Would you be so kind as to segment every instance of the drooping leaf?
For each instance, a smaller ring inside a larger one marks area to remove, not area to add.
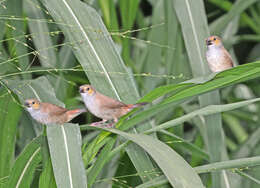
[[[0,178],[2,178],[8,176],[9,174],[15,159],[15,144],[17,131],[17,127],[19,119],[21,115],[21,107],[16,104],[17,103],[10,95],[6,95],[2,94],[2,96],[0,100],[0,149]]]
[[[42,160],[41,149],[40,145],[42,137],[41,136],[36,138],[33,141],[25,147],[24,151],[20,154],[16,160],[11,172],[9,176],[9,179],[7,183],[7,187],[30,187],[31,182],[32,184],[33,176],[34,174],[37,166],[41,161]]]
[[[53,169],[56,182],[58,187],[84,188],[87,186],[87,182],[86,178],[85,171],[81,155],[81,136],[78,125],[74,124],[69,124],[67,123],[63,125],[55,125],[55,124],[47,126],[47,134],[48,142]]]

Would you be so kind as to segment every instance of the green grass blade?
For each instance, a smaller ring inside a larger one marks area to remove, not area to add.
[[[260,185],[260,180],[257,179],[251,176],[250,175],[239,170],[236,170],[235,172],[242,176],[243,177],[244,177],[259,185]]]
[[[171,120],[155,127],[145,132],[147,132],[147,133],[160,130],[169,128],[173,126],[179,125],[179,124],[189,120],[192,118],[194,118],[196,116],[204,116],[218,113],[232,110],[243,107],[247,106],[250,104],[260,101],[260,98],[255,98],[257,99],[253,99],[240,102],[222,105],[210,105],[208,106],[192,112],[182,116],[182,117]]]
[[[40,5],[37,1],[24,1],[23,5],[26,13],[29,19],[28,18],[28,23],[31,35],[39,57],[41,65],[44,67],[50,67],[54,68],[56,64],[58,64],[56,57],[56,54],[54,48],[52,48],[53,45],[51,40],[47,23],[40,20],[44,20],[45,18],[41,8],[40,7],[39,9]],[[34,19],[38,19],[39,21],[35,21]]]
[[[201,158],[205,160],[209,160],[209,156],[207,152],[204,151],[197,146],[185,140],[180,137],[177,136],[172,133],[168,132],[170,131],[161,130],[160,132],[173,138],[174,139],[173,143],[176,148],[178,145],[182,145],[179,147],[184,150],[188,151],[188,153],[190,153],[194,156],[196,156]]]
[[[42,173],[41,174],[39,182],[39,188],[55,188],[57,187],[56,184],[53,172],[53,168],[52,166],[51,159],[49,158],[44,168]]]
[[[78,188],[85,188],[87,183],[86,178],[85,171],[83,163],[81,156],[81,136],[80,131],[78,125],[74,124],[69,124],[67,123],[63,125],[54,125],[47,126],[47,133],[48,143],[50,151],[51,160],[52,162],[55,179],[58,187],[63,188],[63,187]]]
[[[154,13],[152,17],[152,25],[159,25],[161,26],[159,26],[154,28],[149,32],[147,36],[147,40],[150,41],[155,44],[161,45],[165,45],[165,39],[163,36],[166,34],[165,29],[165,25],[160,25],[165,22],[164,1],[158,1],[155,6],[154,11]],[[147,47],[147,51],[146,60],[144,64],[143,72],[147,72],[156,75],[161,74],[162,71],[160,69],[162,66],[163,53],[164,49],[168,49],[166,48],[159,47],[156,45],[148,45]],[[164,81],[164,79],[161,79],[149,77],[144,77],[143,80],[143,93],[146,93],[150,91]]]
[[[140,0],[130,0],[132,1],[119,0],[119,5],[120,13],[122,24],[122,28],[126,31],[132,29],[135,20],[137,15],[138,7]],[[130,49],[130,42],[131,42],[126,36],[122,41],[122,48],[123,46],[122,52],[122,56],[127,65],[132,65],[133,70],[135,67],[130,57],[131,52]],[[126,34],[124,35],[129,36],[129,34]]]
[[[119,27],[117,18],[116,5],[114,1],[112,0],[102,1],[104,0],[98,0],[99,5],[103,14],[104,23],[105,23],[109,31],[113,32],[114,31],[119,31]],[[116,42],[121,43],[121,40],[119,36],[114,35],[112,37]]]
[[[142,184],[137,186],[136,188],[147,188],[154,187],[158,186],[156,187],[163,185],[161,184],[165,184],[169,182],[168,181],[166,177],[164,176],[160,176],[155,178],[154,179]]]
[[[41,135],[40,137],[35,138],[32,142],[25,147],[24,151],[20,154],[16,160],[16,161],[9,176],[9,180],[7,183],[8,187],[13,187],[17,188],[22,187],[30,187],[31,182],[32,184],[33,176],[34,174],[37,166],[41,161],[42,159],[40,143],[42,139]]]
[[[192,168],[186,161],[167,145],[153,137],[141,134],[132,134],[128,133],[115,129],[103,129],[108,131],[119,135],[137,144],[141,147],[148,153],[150,154],[157,164],[162,170],[172,186],[182,188],[187,187],[191,187],[195,188],[197,187],[202,188],[204,187],[199,177]]]
[[[12,58],[18,57],[22,57],[18,59],[17,59],[15,63],[15,67],[18,64],[20,71],[25,71],[29,64],[29,59],[28,55],[24,56],[24,54],[27,54],[27,50],[26,38],[24,34],[26,29],[25,25],[25,20],[21,20],[11,19],[9,20],[10,30],[10,38],[12,38],[8,46],[9,48],[9,54],[10,52]],[[23,1],[19,1],[12,0],[8,1],[7,1],[6,5],[7,9],[5,14],[10,15],[14,17],[22,18],[23,16]],[[25,78],[29,78],[32,76],[28,75],[22,75],[24,79]]]
[[[19,136],[16,141],[17,143],[17,149],[19,152],[23,150],[23,149],[36,135],[34,129],[31,127],[33,127],[33,123],[31,118],[29,114],[28,113],[24,111],[21,116],[19,123],[18,132]]]
[[[260,165],[260,157],[258,156],[256,157],[244,158],[233,160],[218,162],[205,165],[199,166],[194,168],[197,173],[205,173],[209,172],[222,170],[227,169],[232,169],[237,168],[237,169],[241,168],[245,168],[252,167]]]
[[[92,187],[93,183],[94,183],[96,178],[101,171],[102,169],[106,163],[108,158],[108,155],[106,154],[110,153],[115,143],[116,139],[112,139],[106,144],[98,156],[96,161],[95,161],[94,165],[91,166],[91,169],[88,174],[88,186],[91,187]]]
[[[14,162],[15,152],[15,143],[17,131],[17,127],[19,119],[21,115],[21,108],[14,102],[12,97],[10,95],[6,95],[1,98],[0,103],[0,156],[0,178],[10,175],[9,174],[12,166]]]
[[[206,64],[205,59],[205,38],[209,36],[209,32],[207,26],[207,22],[206,15],[204,9],[204,4],[202,0],[193,1],[191,0],[174,0],[174,8],[182,28],[182,32],[184,37],[185,45],[190,60],[190,64],[192,68],[193,76],[198,77],[210,72]]]
[[[67,46],[62,46],[62,47],[59,52],[58,56],[59,62],[63,62],[61,63],[59,63],[58,68],[70,68],[74,66],[76,62],[76,59],[72,51],[71,47]],[[61,72],[58,77],[54,77],[53,80],[54,78],[53,84],[54,82],[54,88],[57,98],[63,101],[65,101],[64,100],[68,94],[68,90],[69,84],[65,77],[64,79],[64,74]],[[68,43],[66,40],[65,43]]]
[[[237,158],[248,157],[257,145],[259,143],[260,137],[260,128],[257,128],[250,136],[246,142],[232,155],[233,158]]]

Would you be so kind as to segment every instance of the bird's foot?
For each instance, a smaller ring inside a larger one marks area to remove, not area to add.
[[[90,124],[90,126],[99,126],[103,124],[105,122],[102,121],[98,121],[100,122],[95,122]]]
[[[113,122],[109,123],[108,123],[104,126],[107,128],[114,128],[115,123]]]

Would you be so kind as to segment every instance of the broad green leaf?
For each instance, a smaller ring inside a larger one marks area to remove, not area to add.
[[[0,107],[0,160],[0,179],[6,176],[8,176],[13,165],[15,158],[15,144],[17,131],[17,127],[19,119],[21,115],[21,107],[17,105],[17,103],[10,95],[2,94],[1,92]]]
[[[53,172],[53,168],[52,166],[51,159],[49,158],[44,168],[42,173],[41,174],[39,182],[39,188],[55,188],[57,187],[56,184]]]
[[[41,143],[42,138],[41,136],[36,138],[33,141],[25,147],[24,151],[20,154],[16,160],[11,172],[9,176],[9,179],[7,183],[8,187],[13,187],[17,188],[24,187],[30,187],[31,182],[32,184],[33,176],[34,174],[37,166],[41,161],[42,159],[40,143]]]
[[[103,94],[114,97],[127,103],[135,103],[139,97],[136,89],[123,62],[115,48],[114,44],[100,17],[94,9],[79,1],[70,1],[64,0],[52,1],[42,0],[45,6],[56,21],[56,22],[61,23],[59,26],[74,47],[74,53],[80,63],[81,64],[91,83],[98,91],[102,91]],[[141,151],[135,152],[139,149],[135,145],[128,153],[133,163],[142,160],[144,164],[135,166],[140,173],[149,171],[155,168],[146,153]],[[151,126],[149,125],[138,126],[137,130],[143,130]],[[151,178],[152,174],[147,174],[145,180]]]
[[[204,8],[204,4],[202,0],[192,1],[194,0],[173,0],[174,4],[174,8],[182,28],[183,38],[184,36],[185,45],[190,60],[190,64],[192,69],[193,76],[196,77],[209,73],[209,70],[205,60],[205,51],[206,47],[205,42],[205,38],[209,36],[209,32],[207,26],[207,19]]]
[[[45,0],[43,0],[43,3],[57,22],[58,26],[62,29],[65,35],[73,46],[74,46],[73,51],[88,77],[92,85],[106,95],[115,97],[129,103],[135,103],[138,96],[136,93],[131,92],[136,90],[134,85],[129,85],[130,79],[127,71],[119,55],[115,49],[114,44],[101,19],[95,10],[84,3],[77,1],[58,0],[54,2]]]
[[[143,148],[154,160],[164,173],[170,183],[173,187],[186,188],[191,187],[195,188],[198,187],[202,188],[204,187],[199,177],[192,168],[186,161],[167,145],[153,137],[141,134],[134,134],[123,132],[119,130],[115,129],[103,129],[108,131],[119,135],[137,144]]]
[[[17,150],[18,152],[22,151],[25,146],[35,137],[36,137],[36,134],[33,128],[33,121],[29,114],[27,112],[23,111],[23,112],[20,119],[18,129],[18,135],[19,135],[17,139],[16,140],[17,146]]]
[[[48,142],[53,169],[55,178],[57,185],[57,187],[62,188],[68,187],[73,188],[85,188],[87,183],[86,178],[85,171],[83,163],[81,156],[81,136],[80,131],[78,125],[74,124],[69,124],[67,123],[63,125],[55,125],[55,124],[47,126],[47,134]]]

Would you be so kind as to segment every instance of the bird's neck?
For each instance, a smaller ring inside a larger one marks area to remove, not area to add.
[[[223,48],[223,46],[221,45],[217,46],[215,45],[211,45],[207,47],[209,51],[210,50],[219,50]]]

